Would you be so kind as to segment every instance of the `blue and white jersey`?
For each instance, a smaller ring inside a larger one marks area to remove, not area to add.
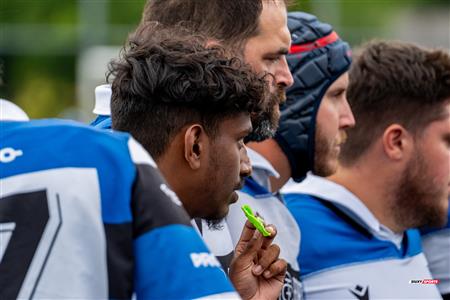
[[[227,224],[224,219],[218,224],[217,228],[210,228],[206,220],[198,218],[191,220],[193,226],[201,236],[204,241],[208,246],[211,251],[216,257],[220,263],[224,271],[228,274],[231,261],[234,255],[234,246],[231,239]],[[111,85],[101,85],[95,88],[95,107],[92,113],[97,114],[96,119],[92,121],[90,125],[96,128],[106,130],[112,130],[112,121],[110,115],[110,109]]]
[[[210,252],[190,224],[189,218],[175,194],[169,189],[157,170],[154,162],[141,146],[127,134],[106,132],[72,122],[53,120],[41,120],[28,122],[0,122],[0,267],[0,299],[31,298],[54,299],[81,299],[130,298],[135,292],[137,299],[188,299],[208,297],[229,298],[239,298],[215,258]]]
[[[291,183],[283,188],[286,203],[299,225],[302,232],[302,242],[298,259],[306,299],[441,299],[438,289],[434,284],[413,284],[418,281],[432,278],[428,268],[427,261],[421,249],[420,236],[417,230],[408,230],[403,234],[396,234],[380,223],[359,198],[342,186],[323,178],[309,174],[302,183]]]
[[[241,209],[242,205],[246,204],[250,205],[253,210],[261,215],[267,224],[274,224],[277,228],[277,235],[274,240],[275,244],[279,245],[281,251],[279,256],[288,262],[288,267],[283,288],[279,299],[302,299],[303,293],[301,283],[299,279],[299,266],[297,262],[297,257],[299,253],[300,239],[300,231],[294,219],[282,201],[275,195],[269,191],[269,176],[279,176],[273,167],[262,155],[247,147],[248,155],[253,167],[252,177],[246,179],[244,188],[238,192],[239,200],[230,206],[230,210],[226,219],[234,246],[238,241],[246,220],[245,216]]]
[[[440,280],[438,287],[442,295],[446,295],[446,299],[450,299],[450,224],[447,220],[447,224],[444,228],[436,229],[438,228],[431,229],[429,228],[421,230],[422,238],[422,245],[424,253],[428,261],[431,273],[434,279]],[[448,212],[448,220],[450,220],[450,209]]]

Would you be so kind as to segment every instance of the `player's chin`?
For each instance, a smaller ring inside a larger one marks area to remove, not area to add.
[[[218,218],[225,218],[228,214],[229,210],[229,206],[234,203],[236,203],[238,199],[238,195],[236,191],[233,191],[229,196],[226,202],[222,207],[219,213],[217,213],[215,217]]]
[[[229,204],[231,204],[236,203],[238,199],[238,195],[236,191],[233,191],[230,196],[229,199]]]

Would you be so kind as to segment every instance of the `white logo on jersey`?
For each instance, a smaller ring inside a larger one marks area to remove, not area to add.
[[[16,150],[12,148],[8,147],[9,148],[4,148],[0,150],[0,162],[3,163],[8,163],[13,161],[18,157],[23,155],[23,151],[21,150]]]
[[[165,184],[161,184],[160,187],[161,191],[163,191],[176,205],[181,206],[182,206],[182,203],[174,192]]]
[[[220,268],[221,266],[219,262],[215,256],[211,253],[205,252],[201,253],[191,253],[190,256],[194,266],[197,268],[202,267],[218,267]]]

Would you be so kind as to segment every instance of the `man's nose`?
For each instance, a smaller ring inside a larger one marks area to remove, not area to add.
[[[293,85],[294,81],[287,62],[286,57],[283,57],[280,61],[279,65],[279,69],[277,71],[275,81],[276,79],[276,84],[279,86],[283,86],[287,88]]]
[[[347,100],[346,100],[342,108],[342,111],[340,119],[340,127],[341,129],[345,129],[350,128],[355,126],[355,119],[353,113]]]
[[[240,176],[243,177],[247,177],[251,175],[252,169],[251,163],[249,157],[248,158],[246,147],[244,146],[240,151]]]

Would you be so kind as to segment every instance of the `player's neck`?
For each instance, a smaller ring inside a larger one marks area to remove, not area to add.
[[[394,232],[399,233],[403,232],[405,230],[399,227],[392,212],[391,205],[392,201],[394,201],[393,196],[392,186],[396,186],[394,182],[389,183],[388,174],[384,174],[382,168],[379,168],[375,174],[374,168],[368,168],[367,164],[363,165],[356,164],[349,167],[339,167],[336,173],[328,178],[329,179],[343,186],[357,197],[366,206],[379,222]]]

